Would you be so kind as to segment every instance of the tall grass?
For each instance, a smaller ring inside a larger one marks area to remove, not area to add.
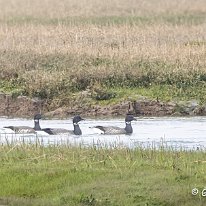
[[[173,151],[172,148],[162,148],[159,150],[152,148],[148,150],[140,147],[132,150],[128,149],[112,149],[91,147],[91,148],[72,147],[64,145],[43,147],[38,144],[34,145],[18,144],[5,145],[0,147],[0,163],[1,167],[0,176],[1,185],[0,189],[1,203],[9,205],[112,205],[188,205],[204,205],[206,200],[202,197],[200,193],[196,196],[191,195],[192,188],[198,188],[200,192],[204,189],[205,174],[205,151]]]
[[[206,84],[206,63],[205,59],[206,31],[206,13],[203,0],[191,1],[148,1],[144,3],[140,1],[127,1],[123,0],[117,1],[71,1],[13,1],[0,1],[2,10],[0,17],[0,35],[1,39],[0,52],[0,87],[3,91],[46,98],[52,101],[57,95],[61,99],[70,94],[92,88],[96,83],[108,87],[147,88],[153,85],[172,86],[181,89],[187,87],[192,91],[196,87],[204,94],[196,98],[205,103],[204,93]]]
[[[70,16],[84,16],[129,16],[148,16],[154,14],[162,14],[160,13],[173,14],[191,12],[195,12],[202,13],[206,11],[205,6],[204,0],[196,0],[195,2],[192,0],[187,0],[186,2],[183,0],[175,0],[171,1],[159,0],[138,1],[134,0],[121,0],[117,1],[103,0],[104,1],[96,0],[82,0],[81,2],[72,0],[63,0],[60,2],[57,0],[48,1],[46,0],[40,1],[42,0],[31,1],[33,0],[11,0],[5,1],[1,0],[0,3],[2,10],[0,17],[4,19],[11,17],[20,16],[18,17],[28,16],[52,18],[58,18]]]

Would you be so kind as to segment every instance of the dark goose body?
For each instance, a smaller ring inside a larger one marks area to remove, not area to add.
[[[62,128],[43,128],[42,131],[43,131],[50,135],[56,135],[67,134],[71,134],[71,135],[75,133],[71,130],[69,130]]]
[[[102,126],[95,126],[95,128],[99,129],[105,134],[126,134],[126,130],[123,128],[118,127],[114,126],[110,126],[106,127]]]
[[[26,126],[6,126],[8,127],[3,127],[9,129],[10,129],[16,133],[20,133],[19,134],[21,133],[30,134],[35,134],[36,132],[34,129],[34,128]]]
[[[37,130],[38,131],[40,129],[39,124],[39,119],[41,119],[41,115],[39,114],[38,114],[34,116],[34,128],[27,126],[8,126],[4,127],[4,128],[10,129],[16,133],[21,134],[21,133],[30,134],[35,134]]]
[[[117,134],[115,135],[120,134],[131,134],[133,133],[133,129],[131,123],[131,121],[136,120],[133,116],[134,115],[127,115],[125,119],[125,124],[126,124],[125,128],[122,128],[114,126],[95,126],[94,128],[100,129],[103,133],[108,135],[115,134],[113,135]]]
[[[83,120],[78,114],[77,117],[76,115],[73,119],[73,122],[74,130],[69,130],[62,128],[43,128],[42,131],[43,131],[50,135],[59,135],[63,134],[76,135],[82,135],[82,132],[78,123]]]

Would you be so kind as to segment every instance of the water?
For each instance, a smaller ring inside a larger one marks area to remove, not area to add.
[[[133,130],[133,135],[101,135],[98,130],[90,128],[91,127],[97,125],[109,126],[110,125],[114,126],[125,127],[124,119],[102,119],[100,120],[90,119],[80,122],[80,126],[82,130],[83,135],[79,137],[75,136],[61,135],[47,135],[39,131],[37,135],[31,134],[17,134],[11,133],[11,131],[7,129],[3,129],[4,126],[19,126],[21,125],[33,127],[33,120],[0,118],[0,144],[7,144],[12,142],[16,144],[23,142],[28,143],[35,143],[37,142],[44,145],[53,144],[57,145],[61,144],[106,147],[112,148],[119,147],[127,147],[132,148],[140,146],[143,147],[158,147],[162,145],[176,149],[205,149],[206,145],[206,117],[199,117],[181,118],[177,117],[171,118],[136,118],[139,120],[132,122]],[[60,128],[73,129],[72,120],[68,119],[69,120],[41,120],[40,124],[42,128],[48,127],[55,128]]]

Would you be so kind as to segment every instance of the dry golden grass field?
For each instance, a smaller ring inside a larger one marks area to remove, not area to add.
[[[117,0],[113,1],[105,0],[85,0],[81,1],[69,0],[34,0],[0,0],[0,6],[1,10],[0,17],[0,91],[26,95],[33,97],[36,96],[47,99],[51,102],[56,98],[63,98],[67,95],[83,91],[96,85],[104,87],[108,90],[122,88],[131,91],[131,96],[140,89],[142,95],[154,97],[150,88],[155,88],[157,95],[164,100],[171,100],[175,98],[184,99],[196,99],[202,103],[206,102],[206,2],[202,0],[143,0]]]

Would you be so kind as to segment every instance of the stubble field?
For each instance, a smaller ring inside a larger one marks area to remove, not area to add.
[[[192,1],[159,1],[155,0],[141,1],[127,0],[113,1],[81,1],[77,2],[73,0],[68,1],[64,0],[60,2],[55,0],[49,1],[30,1],[10,0],[8,1],[0,1],[1,10],[0,19],[0,90],[15,95],[23,95],[47,99],[49,105],[53,108],[65,105],[69,102],[67,98],[77,95],[83,91],[95,91],[102,87],[107,93],[113,93],[112,97],[116,102],[129,97],[134,99],[138,95],[147,96],[151,98],[158,98],[165,101],[196,99],[200,104],[204,104],[206,99],[206,9],[204,0]],[[91,97],[91,102],[97,104],[96,99]]]

